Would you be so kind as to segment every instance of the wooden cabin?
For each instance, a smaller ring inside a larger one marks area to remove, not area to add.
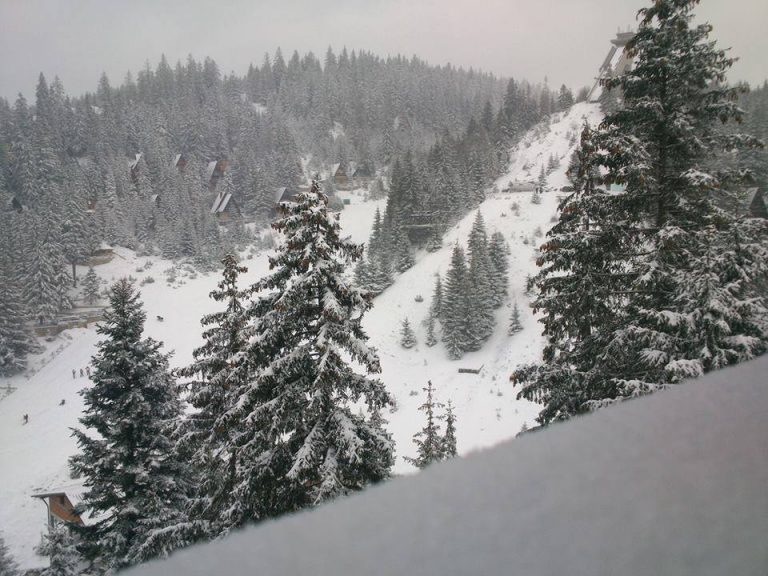
[[[33,498],[38,499],[46,504],[48,517],[47,519],[49,527],[53,527],[56,523],[67,523],[83,525],[83,522],[80,516],[76,511],[70,499],[65,492],[49,492],[31,495]]]
[[[138,181],[138,175],[140,168],[140,162],[142,158],[142,153],[137,153],[133,159],[128,160],[128,163],[131,179],[135,185]]]
[[[10,201],[7,207],[7,211],[11,211],[16,212],[20,214],[26,210],[26,207],[18,196],[12,196]]]
[[[336,164],[332,165],[329,173],[329,177],[333,182],[337,189],[345,189],[349,188],[351,182],[347,172],[347,167],[337,162]]]
[[[354,168],[352,176],[353,182],[355,186],[366,186],[375,179],[375,172],[368,163],[362,163]]]
[[[216,195],[210,212],[215,215],[220,223],[225,224],[231,221],[232,219],[240,217],[242,214],[237,202],[230,192],[221,192]]]
[[[751,218],[757,218],[768,219],[768,207],[767,207],[763,192],[758,188],[751,188],[747,190],[746,202],[745,200],[747,211],[747,216]]]
[[[185,154],[177,154],[174,158],[172,164],[175,168],[181,172],[183,172],[187,165],[188,161],[184,155]]]
[[[218,182],[224,175],[228,166],[228,160],[224,159],[220,159],[209,162],[206,169],[206,177],[210,191],[214,191]]]

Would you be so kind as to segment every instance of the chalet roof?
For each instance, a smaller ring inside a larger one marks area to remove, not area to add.
[[[206,176],[209,181],[212,178],[217,166],[217,161],[211,161],[207,164],[206,171]]]
[[[220,214],[226,212],[228,207],[234,208],[239,211],[237,204],[230,192],[226,192],[217,194],[211,209],[211,214]]]
[[[331,166],[330,171],[330,176],[331,178],[335,177],[341,166],[341,164],[340,163],[336,163]]]
[[[756,187],[747,190],[745,202],[745,208],[751,217],[768,218],[768,210],[762,190]]]
[[[176,154],[173,161],[172,166],[177,166],[182,157],[182,154]]]
[[[142,157],[142,153],[137,153],[134,159],[128,161],[129,169],[133,170],[136,168]]]
[[[373,177],[373,172],[367,163],[362,163],[356,167],[353,172],[353,177]]]

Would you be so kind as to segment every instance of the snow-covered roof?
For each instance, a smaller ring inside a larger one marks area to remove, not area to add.
[[[331,166],[330,171],[329,173],[331,178],[335,177],[335,176],[339,169],[341,165],[340,163],[336,163],[332,165]]]
[[[211,161],[207,164],[206,171],[206,177],[209,181],[212,178],[217,165],[217,161]]]
[[[172,166],[177,166],[182,156],[182,154],[176,154],[173,161]]]
[[[678,576],[718,576],[730,574],[762,576],[768,563],[768,457],[766,435],[768,357],[764,357],[675,387],[667,391],[628,402],[503,443],[495,448],[437,465],[415,475],[399,478],[314,510],[233,533],[223,539],[178,552],[165,561],[150,563],[125,573],[129,576],[276,574],[351,575],[411,575],[522,574],[528,576],[563,574],[636,576],[650,574],[674,574]]]
[[[283,198],[284,193],[288,189],[285,187],[281,187],[276,189],[275,193],[274,198],[275,203],[280,202]]]
[[[134,159],[128,161],[129,168],[132,170],[136,168],[142,157],[142,153],[136,153]]]
[[[211,214],[220,214],[226,211],[229,204],[232,199],[232,194],[228,192],[217,194],[211,209]]]

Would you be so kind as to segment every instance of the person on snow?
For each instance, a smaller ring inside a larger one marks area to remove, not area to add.
[[[73,367],[72,372],[73,379],[76,379],[76,371]]]

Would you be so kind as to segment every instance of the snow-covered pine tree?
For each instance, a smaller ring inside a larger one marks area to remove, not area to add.
[[[718,152],[755,144],[749,136],[723,133],[717,126],[743,116],[736,103],[737,90],[724,83],[732,61],[708,39],[711,25],[690,25],[697,0],[658,0],[640,12],[640,30],[626,48],[635,57],[633,68],[620,77],[604,81],[606,91],[621,87],[624,105],[608,115],[591,139],[593,162],[583,158],[579,164],[593,171],[603,167],[605,183],[625,186],[624,193],[601,198],[599,190],[576,196],[582,206],[562,207],[559,225],[566,234],[545,246],[545,264],[567,270],[539,280],[541,298],[535,305],[545,310],[545,332],[550,340],[542,366],[522,368],[515,377],[527,383],[522,395],[542,401],[545,407],[538,419],[543,424],[632,396],[642,394],[762,353],[766,347],[763,300],[749,288],[766,264],[765,222],[736,220],[714,205],[738,179],[731,172],[712,173],[707,167]],[[579,232],[569,232],[567,220],[581,224]],[[576,261],[589,262],[584,270],[576,271]]]
[[[19,287],[10,258],[5,254],[0,254],[0,377],[7,377],[23,371],[27,364],[27,356],[33,346],[33,341],[26,324],[26,318]]]
[[[415,262],[410,241],[406,232],[397,219],[393,224],[392,235],[394,243],[394,250],[396,262],[396,270],[400,273],[404,272],[413,266]]]
[[[495,321],[493,311],[495,300],[493,294],[494,290],[493,281],[494,266],[489,257],[487,234],[482,213],[478,211],[471,230],[468,241],[469,261],[469,281],[470,291],[467,295],[467,299],[470,304],[468,331],[469,340],[467,344],[467,350],[477,350],[481,348],[483,342],[488,339],[493,332]]]
[[[500,307],[508,295],[508,259],[506,242],[502,233],[496,230],[491,236],[488,249],[488,255],[492,264],[491,278],[492,292],[492,300],[494,307]]]
[[[186,505],[187,479],[184,469],[175,457],[170,435],[172,426],[182,411],[175,383],[168,369],[168,357],[160,352],[161,343],[142,336],[146,316],[139,299],[139,294],[127,279],[121,279],[109,289],[109,307],[96,331],[105,338],[97,344],[97,352],[93,359],[92,385],[81,392],[85,402],[84,414],[79,420],[86,430],[72,430],[81,452],[71,459],[72,470],[83,478],[87,488],[81,505],[97,520],[79,529],[85,555],[104,570],[115,570],[166,554],[185,543],[171,540],[169,532],[183,522],[183,510]]]
[[[89,266],[89,270],[83,280],[83,301],[89,305],[94,305],[100,300],[100,281],[93,268]]]
[[[522,330],[523,328],[521,323],[519,307],[515,300],[510,318],[510,322],[508,330],[508,335],[513,335]]]
[[[743,87],[728,87],[725,75],[735,61],[708,39],[713,28],[708,24],[692,25],[693,11],[699,0],[658,0],[640,11],[639,31],[626,47],[635,57],[633,68],[620,77],[605,82],[606,89],[622,88],[623,108],[605,118],[599,134],[601,150],[607,150],[608,183],[625,183],[624,207],[636,217],[629,225],[637,246],[633,260],[624,316],[606,346],[603,364],[618,368],[607,394],[590,402],[591,407],[622,397],[644,393],[765,352],[768,339],[765,329],[766,310],[760,294],[751,293],[749,284],[765,270],[768,247],[766,222],[733,218],[717,206],[738,186],[741,175],[734,171],[714,172],[708,168],[714,156],[727,150],[731,154],[759,143],[745,134],[724,133],[720,127],[727,122],[741,123],[743,113],[736,100]],[[623,147],[625,159],[609,153],[631,137],[636,145]],[[630,166],[640,173],[632,179],[625,177]]]
[[[10,553],[1,533],[0,536],[0,576],[19,576],[19,572],[18,565]]]
[[[449,400],[446,407],[446,411],[444,416],[445,424],[445,432],[442,438],[442,459],[452,458],[457,456],[456,419],[451,400]]]
[[[46,537],[46,542],[45,546],[50,560],[49,566],[42,572],[42,576],[75,576],[81,573],[80,566],[81,558],[76,549],[74,537],[70,529],[67,524],[56,522],[50,529]]]
[[[429,312],[430,316],[439,320],[442,319],[443,310],[442,306],[443,298],[443,294],[442,283],[440,275],[438,274],[435,281],[435,285]]]
[[[451,359],[459,359],[469,348],[468,320],[469,308],[468,295],[470,291],[469,275],[463,249],[457,245],[453,249],[451,265],[446,275],[445,288],[443,292],[441,326],[442,324],[442,337]]]
[[[178,371],[179,375],[193,379],[187,384],[188,392],[187,401],[196,410],[180,423],[178,434],[178,451],[191,466],[196,481],[188,509],[190,518],[197,523],[196,530],[204,536],[215,538],[229,527],[219,525],[219,520],[232,504],[231,500],[237,451],[227,413],[232,407],[233,392],[239,388],[244,373],[242,353],[245,347],[247,318],[245,308],[247,293],[238,287],[239,276],[247,272],[247,268],[239,265],[236,256],[230,254],[224,257],[222,279],[210,294],[212,299],[225,305],[223,310],[204,316],[202,320],[204,344],[193,351],[194,362]]]
[[[409,349],[413,347],[417,344],[416,336],[411,327],[407,317],[401,322],[400,339],[400,345],[404,348]]]
[[[433,347],[438,341],[437,337],[435,333],[435,317],[433,314],[429,314],[427,320],[427,334],[425,342],[428,347]]]
[[[282,215],[272,226],[285,237],[270,263],[273,272],[250,288],[259,297],[249,305],[249,345],[245,352],[250,376],[233,391],[233,402],[228,417],[239,452],[232,498],[233,505],[222,518],[229,527],[313,506],[387,478],[393,461],[393,442],[382,426],[379,412],[392,402],[381,381],[356,373],[348,362],[353,361],[363,366],[369,374],[380,372],[379,358],[366,343],[367,337],[361,326],[362,315],[371,308],[371,296],[350,284],[343,273],[347,264],[361,258],[362,248],[342,240],[337,216],[328,213],[326,197],[314,181],[309,191],[300,193],[295,202],[281,207]],[[367,416],[355,413],[360,402],[367,406]]]
[[[427,393],[426,400],[418,409],[425,413],[427,421],[423,429],[413,435],[413,441],[417,448],[417,457],[405,457],[405,461],[410,463],[420,469],[424,469],[431,464],[439,461],[443,459],[444,447],[443,440],[435,410],[441,408],[442,404],[435,402],[433,397],[434,389],[430,380],[427,385],[422,390]]]

